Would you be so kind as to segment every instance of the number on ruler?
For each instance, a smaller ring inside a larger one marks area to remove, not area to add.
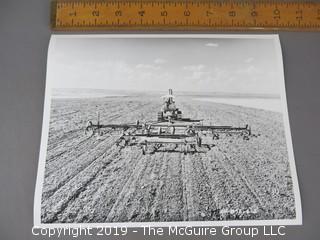
[[[161,11],[161,16],[167,16],[168,14],[168,12],[166,11]]]
[[[115,12],[115,16],[122,16],[122,11],[120,10],[116,10]]]
[[[229,16],[231,17],[235,17],[236,16],[236,12],[234,11],[229,11]]]
[[[94,10],[93,12],[92,10],[92,16],[98,17],[99,15],[99,11],[98,10]]]
[[[206,16],[209,17],[211,15],[213,15],[213,12],[209,11],[206,11]]]
[[[192,13],[188,10],[185,10],[184,12],[184,16],[185,16],[189,17],[191,14]]]
[[[142,10],[137,13],[142,17],[144,16],[145,12],[146,11]]]
[[[253,17],[257,17],[258,15],[257,11],[253,10],[252,12],[251,10],[251,16]]]
[[[280,19],[280,10],[276,8],[273,12],[274,16],[274,19]]]
[[[302,10],[297,10],[296,13],[297,14],[296,19],[298,20],[302,20],[303,18],[303,14]]]

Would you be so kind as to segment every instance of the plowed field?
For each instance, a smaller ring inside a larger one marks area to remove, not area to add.
[[[95,120],[99,111],[101,123],[132,123],[138,119],[155,120],[161,102],[159,98],[145,97],[110,97],[97,99],[56,99],[52,101],[48,145],[42,199],[42,211],[41,220],[45,223],[121,222],[132,221],[144,222],[161,221],[186,221],[252,219],[286,219],[295,217],[293,188],[288,159],[282,115],[274,112],[209,102],[202,102],[184,98],[179,99],[178,105],[186,117],[202,119],[209,124],[241,126],[249,124],[254,135],[248,141],[238,136],[223,136],[218,140],[214,140],[215,146],[210,150],[206,149],[202,152],[184,155],[183,150],[170,145],[159,149],[155,153],[143,155],[141,149],[136,146],[120,147],[115,143],[119,136],[106,134],[100,137],[84,135],[84,127],[88,119]]]

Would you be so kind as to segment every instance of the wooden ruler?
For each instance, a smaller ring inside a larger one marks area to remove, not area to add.
[[[320,31],[320,2],[258,2],[214,1],[192,0],[185,1],[179,0],[154,0],[86,0],[82,1],[70,0],[59,0],[52,2],[52,20],[51,22],[53,30],[121,30],[213,30],[217,29],[230,30],[304,30]]]

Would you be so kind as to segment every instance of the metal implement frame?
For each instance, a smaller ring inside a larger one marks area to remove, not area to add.
[[[85,132],[92,131],[92,135],[96,134],[100,135],[104,134],[100,130],[104,129],[121,130],[122,132],[117,141],[117,146],[124,142],[124,146],[133,145],[137,145],[141,147],[143,154],[146,154],[148,146],[152,146],[155,150],[161,146],[172,144],[177,145],[184,145],[184,154],[188,153],[190,148],[193,148],[195,152],[198,152],[197,148],[204,146],[210,150],[213,144],[203,144],[201,134],[210,134],[213,140],[215,139],[219,139],[219,134],[238,134],[243,135],[243,139],[248,140],[251,134],[251,130],[249,126],[241,127],[207,125],[189,123],[184,124],[180,123],[176,124],[172,123],[162,124],[164,123],[126,124],[93,124],[90,120],[85,129]],[[170,133],[166,131],[162,134],[161,129],[169,130],[170,129],[174,131]],[[175,129],[179,129],[181,133],[175,133]],[[130,129],[133,129],[133,132],[125,132]],[[141,130],[141,132],[137,134],[137,130]]]

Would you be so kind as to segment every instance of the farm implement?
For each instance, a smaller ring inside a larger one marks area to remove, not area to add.
[[[136,145],[141,147],[143,154],[161,151],[162,146],[174,145],[174,150],[162,150],[167,152],[174,151],[181,145],[185,154],[192,152],[201,152],[203,148],[211,149],[214,145],[213,140],[218,140],[221,134],[229,136],[233,134],[237,134],[243,137],[244,140],[249,140],[249,136],[251,136],[251,130],[249,126],[240,127],[226,126],[204,125],[202,120],[186,118],[182,118],[182,111],[176,107],[175,100],[171,89],[169,89],[169,94],[162,97],[163,99],[163,104],[160,111],[157,114],[157,121],[151,122],[146,122],[136,121],[136,123],[126,124],[101,124],[99,113],[97,122],[95,125],[92,121],[88,121],[85,130],[85,134],[98,135],[109,134],[113,135],[117,132],[119,132],[119,138],[117,142],[118,145],[127,146],[131,146]]]

